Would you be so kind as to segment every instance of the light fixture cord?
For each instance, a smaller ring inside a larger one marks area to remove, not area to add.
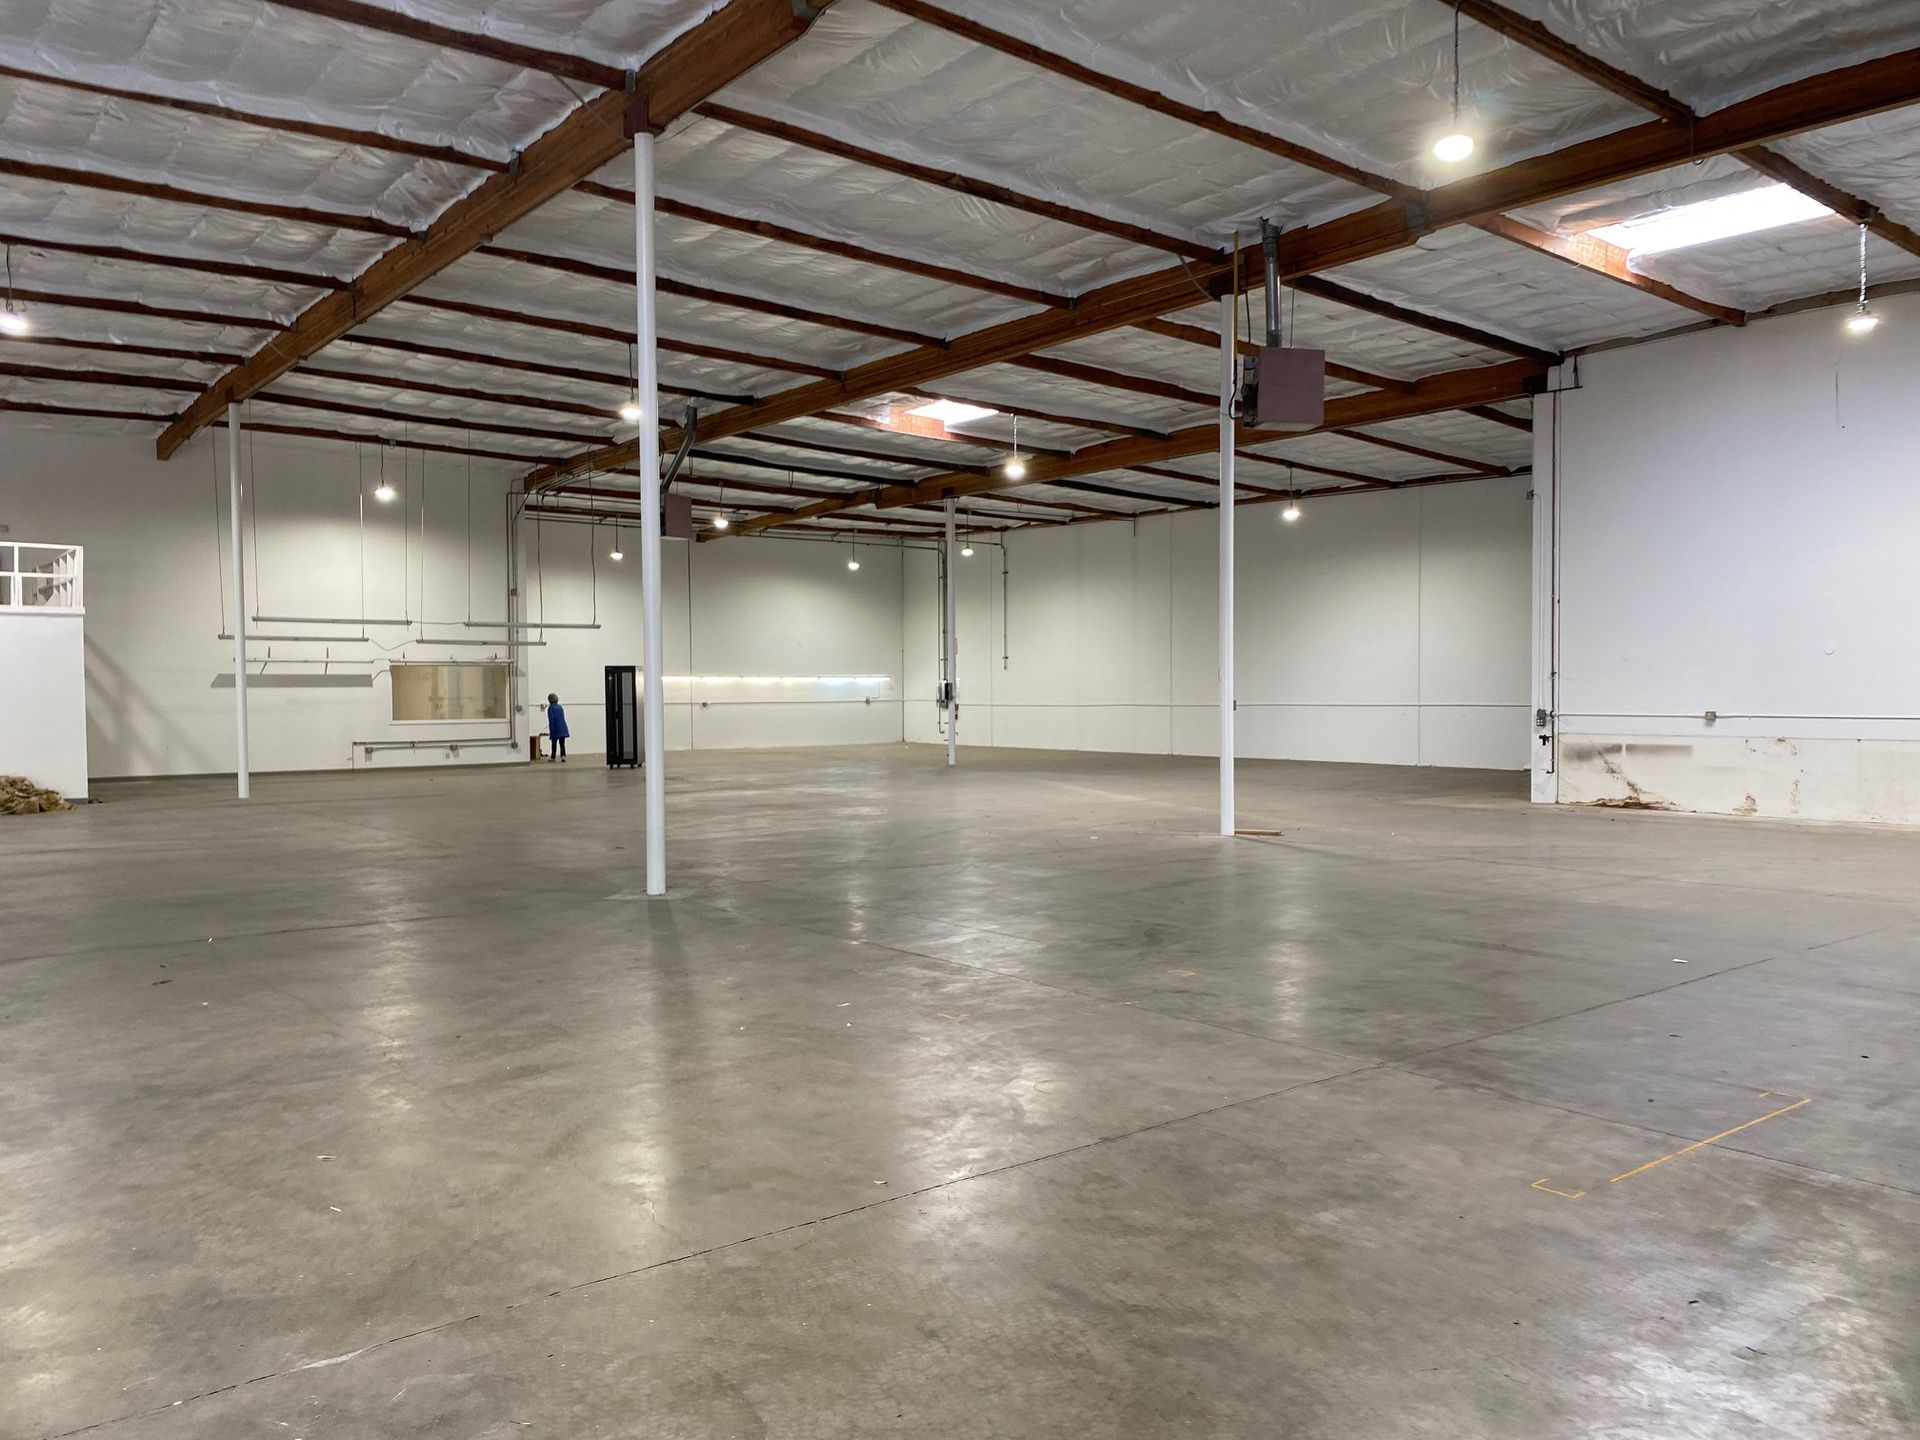
[[[5,248],[5,264],[7,292],[5,306],[6,311],[10,312],[14,311],[13,282],[13,275],[11,263],[11,247],[9,243]]]
[[[1455,131],[1459,129],[1460,105],[1460,81],[1461,75],[1460,54],[1461,15],[1460,0],[1455,0],[1453,22],[1452,46],[1453,68],[1453,117]]]

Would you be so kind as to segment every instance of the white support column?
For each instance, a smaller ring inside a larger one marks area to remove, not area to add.
[[[1534,453],[1532,487],[1532,713],[1529,717],[1531,797],[1538,804],[1558,803],[1558,746],[1559,531],[1558,504],[1560,489],[1558,429],[1560,396],[1555,392],[1534,398]],[[1560,376],[1553,372],[1552,390],[1560,389]]]
[[[1233,405],[1237,386],[1238,355],[1235,343],[1237,297],[1231,292],[1222,299],[1221,320],[1222,327],[1219,430],[1219,668],[1220,834],[1231,838],[1236,832],[1235,795],[1235,683],[1234,582],[1236,490],[1235,455],[1236,425]]]
[[[951,767],[957,764],[957,723],[959,711],[957,677],[957,569],[956,502],[950,497],[945,503],[944,572],[943,598],[944,630],[944,673],[947,686],[947,764]]]
[[[227,408],[227,435],[229,454],[231,557],[231,582],[234,599],[235,710],[237,751],[236,778],[238,799],[250,799],[250,758],[246,639],[248,618],[245,597],[243,543],[241,522],[242,502],[240,421],[241,405],[231,401]]]
[[[643,130],[634,137],[635,217],[637,318],[636,347],[637,398],[640,409],[638,456],[642,502],[640,559],[643,597],[643,754],[645,805],[646,894],[657,897],[666,893],[665,850],[662,564],[660,470],[655,301],[654,214],[655,193],[653,136]]]

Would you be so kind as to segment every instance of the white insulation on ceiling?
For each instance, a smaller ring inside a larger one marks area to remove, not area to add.
[[[1295,230],[1378,204],[1385,186],[1429,187],[1649,121],[1631,102],[1469,18],[1460,32],[1462,116],[1481,144],[1466,166],[1443,171],[1429,145],[1450,120],[1454,14],[1444,0],[1059,0],[938,0],[945,9],[1058,57],[1311,150],[1353,173],[1332,174],[1140,105],[873,0],[837,0],[799,40],[712,98],[719,106],[962,180],[971,193],[693,111],[657,142],[660,365],[666,408],[715,412],[1008,321],[1255,233],[1262,216]],[[576,107],[585,83],[257,0],[0,0],[0,228],[38,330],[30,342],[0,340],[0,401],[163,417],[411,233],[421,231]],[[625,157],[515,223],[280,379],[255,405],[278,424],[552,459],[610,438],[631,371],[633,176]],[[1287,287],[1283,333],[1343,366],[1400,381],[1662,333],[1702,321],[1695,310],[1459,225],[1321,277],[1364,297],[1443,322],[1438,329]],[[1920,3],[1833,0],[1506,0],[1561,40],[1706,112],[1799,78],[1920,46]],[[922,387],[1010,410],[974,428],[1005,446],[1018,408],[1023,443],[1055,452],[1208,423],[1219,366],[1214,348],[1129,327],[1086,336]],[[718,0],[379,0],[388,10],[455,30],[629,70],[721,8]],[[1637,270],[1706,300],[1753,311],[1847,289],[1856,281],[1857,233],[1831,218],[1633,261]],[[795,484],[828,494],[997,460],[1002,450],[863,430],[817,417],[727,441],[735,459],[699,461],[708,477],[784,485],[740,457],[794,466]],[[1779,140],[1778,153],[1905,225],[1920,228],[1920,110],[1904,109]],[[1561,235],[1771,182],[1734,157],[1717,157],[1520,208],[1516,218]],[[1285,460],[1387,481],[1431,476],[1437,462],[1346,435],[1257,442],[1248,483],[1286,484]],[[1378,434],[1500,469],[1528,464],[1527,435],[1455,412],[1382,424]],[[1920,278],[1920,255],[1876,237],[1867,250],[1875,282]],[[1150,502],[1053,486],[1021,493],[1125,513]],[[1126,471],[1119,489],[1197,498],[1188,483]],[[1219,309],[1198,293],[1171,321],[1213,335]],[[120,373],[171,387],[29,376],[33,369]],[[985,186],[1095,219],[1090,224],[986,196]],[[272,277],[193,267],[200,260],[274,269]],[[893,393],[851,407],[868,416],[915,396]],[[1264,296],[1254,290],[1242,333],[1256,333]],[[1199,474],[1213,463],[1202,455],[1166,467]],[[233,113],[185,113],[168,98]]]

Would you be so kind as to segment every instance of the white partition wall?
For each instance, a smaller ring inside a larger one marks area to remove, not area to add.
[[[1913,558],[1920,528],[1920,300],[1881,301],[1887,322],[1866,338],[1845,334],[1840,310],[1817,311],[1585,358],[1559,398],[1559,689],[1558,798],[1733,813],[1920,823],[1920,567]]]
[[[1304,502],[1302,520],[1286,526],[1274,504],[1241,507],[1236,548],[1239,754],[1251,757],[1523,769],[1528,759],[1529,480],[1516,478]],[[961,684],[971,699],[962,743],[1200,755],[1217,753],[1217,524],[1211,511],[1010,536],[1004,588],[999,548],[981,544],[961,568]],[[937,653],[934,573],[928,558],[913,552],[907,566],[907,738],[933,740],[933,658]]]
[[[85,682],[84,555],[81,547],[31,542],[0,534],[0,774],[19,775],[74,800],[89,793]]]

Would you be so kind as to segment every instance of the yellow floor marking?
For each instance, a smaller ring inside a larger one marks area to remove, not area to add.
[[[1611,1178],[1608,1184],[1613,1184],[1639,1175],[1668,1161],[1684,1155],[1811,1103],[1811,1097],[1803,1097],[1795,1102],[1715,1135],[1694,1143]]]
[[[1610,1179],[1608,1184],[1614,1184],[1639,1175],[1671,1160],[1690,1153],[1811,1103],[1811,1097],[1803,1097],[1793,1103],[1660,1157]],[[1568,1192],[1551,1187],[1544,1177],[1532,1183],[1531,1188],[1568,1199],[1582,1198],[1587,1191]],[[1762,1098],[1779,1092],[1761,1092]]]
[[[1582,1198],[1586,1193],[1585,1191],[1569,1192],[1555,1189],[1547,1185],[1545,1177],[1532,1183],[1532,1188],[1564,1198],[1575,1199]]]

